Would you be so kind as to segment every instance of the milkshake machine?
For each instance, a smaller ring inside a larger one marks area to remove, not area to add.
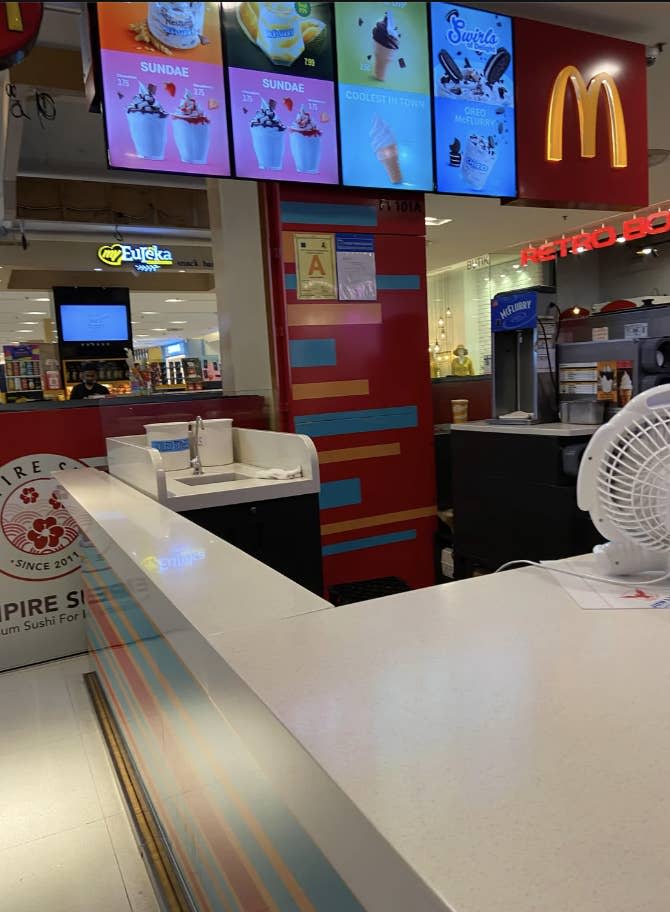
[[[491,302],[491,317],[493,372],[493,417],[489,423],[522,425],[557,421],[556,333],[558,320],[553,317],[553,311],[557,312],[554,290],[541,286],[520,291],[504,292],[496,295]]]

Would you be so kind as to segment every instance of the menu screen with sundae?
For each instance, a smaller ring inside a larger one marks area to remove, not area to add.
[[[230,170],[219,3],[212,2],[103,2],[96,4],[99,25],[105,121],[110,166],[129,169],[229,177]]]
[[[512,23],[508,17],[484,11],[456,6],[441,2],[431,2],[432,53],[437,191],[456,194],[507,197],[516,196],[515,114]]]
[[[426,4],[411,2],[376,2],[358,3],[336,2],[336,13],[342,173],[344,185],[415,190],[433,190],[433,170],[430,77]]]
[[[339,182],[337,130],[334,82],[334,29],[331,3],[273,2],[224,3],[224,26],[231,112],[235,174],[240,177],[332,184]]]

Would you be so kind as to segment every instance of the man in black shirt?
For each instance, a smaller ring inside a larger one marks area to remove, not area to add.
[[[110,394],[108,388],[97,382],[97,371],[95,367],[91,365],[83,365],[80,376],[83,381],[74,386],[70,394],[70,400],[80,400],[91,397],[105,396]]]

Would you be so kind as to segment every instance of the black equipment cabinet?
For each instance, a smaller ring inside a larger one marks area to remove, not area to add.
[[[544,560],[565,558],[587,552],[601,540],[588,515],[578,509],[576,498],[576,466],[591,435],[567,436],[512,432],[463,430],[451,428],[451,449],[454,516],[454,557],[456,578],[466,578],[476,570],[492,571],[507,561],[519,559]]]
[[[323,586],[318,493],[275,499],[183,511],[182,515],[204,529],[221,538],[319,596],[323,596]]]

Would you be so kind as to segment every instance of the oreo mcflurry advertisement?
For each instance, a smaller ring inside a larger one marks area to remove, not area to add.
[[[510,17],[434,1],[431,6],[432,56],[435,120],[436,173],[438,191],[466,195],[512,197],[516,196],[516,167],[512,23]]]

